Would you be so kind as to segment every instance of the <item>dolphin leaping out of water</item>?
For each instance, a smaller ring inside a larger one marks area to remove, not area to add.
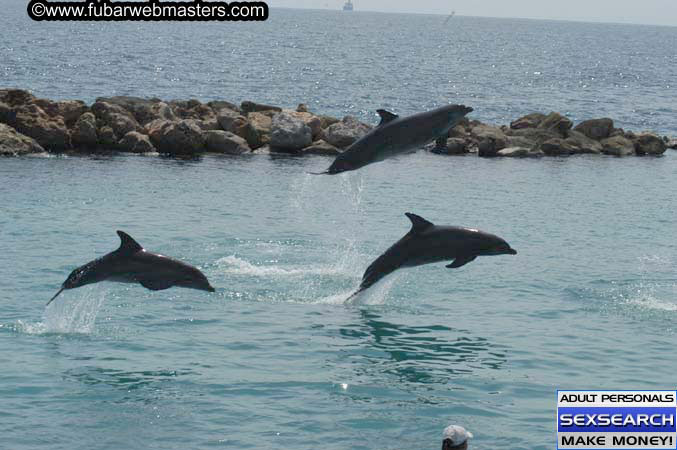
[[[506,241],[497,236],[474,229],[449,226],[437,226],[423,218],[411,213],[405,213],[412,223],[412,229],[401,239],[380,256],[366,269],[359,288],[350,298],[354,297],[380,280],[387,275],[401,268],[418,266],[437,262],[454,260],[446,268],[459,268],[471,262],[479,256],[504,255],[502,254],[516,255],[517,253]]]
[[[355,170],[372,163],[384,160],[393,156],[421,148],[427,144],[441,137],[446,137],[451,129],[467,114],[474,110],[463,105],[448,105],[440,108],[406,117],[402,117],[382,109],[377,111],[381,118],[380,124],[354,143],[337,157],[327,171],[315,174],[336,174],[347,171]]]
[[[57,293],[47,304],[48,305],[64,291],[103,281],[110,281],[128,283],[139,283],[145,288],[156,291],[167,289],[174,286],[201,290],[211,292],[215,291],[203,273],[196,268],[182,262],[162,255],[149,252],[127,234],[121,231],[116,231],[122,242],[118,249],[102,257],[77,268],[71,273]]]

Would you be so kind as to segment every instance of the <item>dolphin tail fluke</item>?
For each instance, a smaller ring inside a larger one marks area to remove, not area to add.
[[[53,302],[65,289],[66,288],[62,288],[47,302],[46,306],[47,306]]]

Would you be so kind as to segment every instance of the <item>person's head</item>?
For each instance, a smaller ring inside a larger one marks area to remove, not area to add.
[[[466,450],[468,447],[468,443],[469,439],[473,438],[473,435],[460,425],[450,425],[443,431],[443,439],[442,450]]]

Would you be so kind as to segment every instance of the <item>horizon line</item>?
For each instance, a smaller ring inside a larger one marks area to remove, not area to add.
[[[567,22],[595,24],[618,25],[651,26],[677,28],[677,24],[654,23],[640,22],[624,22],[587,19],[563,18],[564,19],[535,17],[499,16],[494,16],[472,15],[461,14],[455,11],[455,17],[498,19],[514,19],[525,20],[546,21]],[[396,14],[425,15],[446,17],[451,13],[397,11],[387,11],[379,10],[362,9],[346,12],[347,14],[364,12],[386,14]],[[296,6],[271,6],[270,9],[288,9],[305,10],[328,11],[335,11],[345,13],[341,9],[316,7],[311,8]]]

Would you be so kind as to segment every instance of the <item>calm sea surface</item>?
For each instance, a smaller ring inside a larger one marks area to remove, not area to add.
[[[305,172],[327,168],[328,158],[208,157],[194,161],[132,156],[2,159],[0,170],[0,449],[228,448],[285,449],[439,449],[443,426],[459,422],[475,433],[474,448],[553,449],[556,388],[675,388],[677,312],[677,151],[660,158],[575,157],[535,160],[486,160],[470,157],[446,158],[421,152],[336,177],[312,177]],[[302,101],[321,114],[353,114],[374,123],[373,110],[383,107],[405,114],[456,101],[475,107],[474,117],[502,124],[531,111],[561,111],[576,120],[609,115],[625,128],[676,134],[677,28],[487,19],[456,17],[444,28],[444,17],[284,10],[272,10],[269,22],[248,24],[36,23],[27,20],[24,1],[8,0],[0,18],[0,85],[27,88],[42,97],[91,100],[100,95],[124,94],[170,98],[253,100],[291,107]],[[439,264],[398,272],[375,287],[356,305],[344,304],[369,262],[410,229],[405,211],[415,212],[436,223],[472,226],[501,235],[520,253],[516,256],[483,257],[456,271]],[[46,310],[44,305],[73,268],[118,247],[117,229],[125,230],[149,250],[171,255],[201,267],[217,290],[215,294],[177,289],[154,293],[133,285],[104,283],[68,292]]]

